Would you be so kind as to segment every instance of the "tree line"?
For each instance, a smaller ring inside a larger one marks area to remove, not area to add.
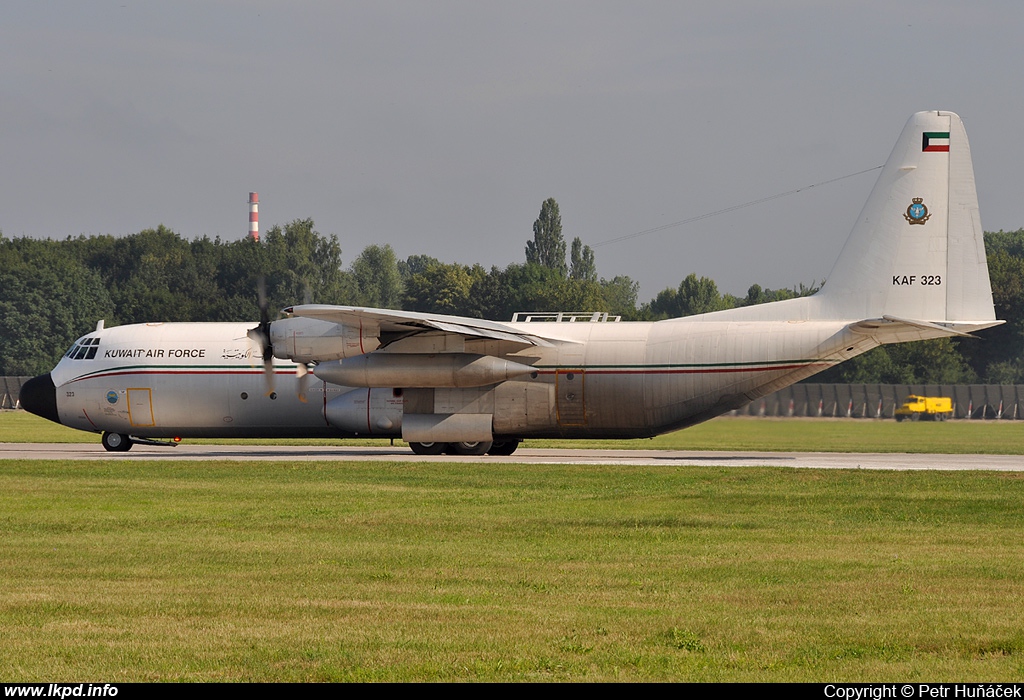
[[[772,290],[753,283],[744,297],[720,293],[713,280],[690,273],[677,287],[664,289],[648,302],[638,303],[638,283],[625,275],[599,279],[593,249],[578,238],[566,245],[556,200],[545,200],[525,246],[525,261],[503,267],[446,263],[424,253],[399,260],[389,245],[368,245],[345,268],[338,236],[319,234],[312,219],[300,219],[268,229],[258,243],[249,238],[227,242],[203,236],[189,241],[163,226],[122,237],[106,235],[70,237],[60,240],[0,237],[0,374],[29,375],[47,372],[71,343],[104,318],[107,325],[160,321],[234,321],[259,319],[257,288],[262,278],[271,310],[298,303],[342,304],[432,312],[502,320],[519,311],[602,311],[630,320],[658,320],[780,300],[814,293],[817,284]],[[1024,371],[1024,231],[985,233],[997,315],[1008,323],[984,333],[984,340],[939,340],[879,348],[818,376],[820,381],[864,383],[1023,383]]]

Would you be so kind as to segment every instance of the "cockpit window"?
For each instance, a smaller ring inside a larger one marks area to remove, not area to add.
[[[65,353],[65,357],[72,360],[85,359],[93,359],[98,351],[99,337],[94,337],[81,339]]]

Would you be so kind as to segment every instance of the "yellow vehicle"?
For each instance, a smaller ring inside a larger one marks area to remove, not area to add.
[[[895,410],[895,417],[898,422],[907,419],[912,421],[925,420],[943,421],[952,416],[952,400],[947,397],[928,397],[909,395],[902,406]]]

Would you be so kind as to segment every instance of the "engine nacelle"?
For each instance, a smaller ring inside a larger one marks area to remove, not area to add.
[[[325,407],[325,417],[330,424],[344,430],[363,435],[372,435],[384,437],[400,437],[404,406],[404,402],[400,390],[378,389],[356,389],[328,401]]]
[[[270,324],[270,336],[274,356],[283,359],[289,359],[299,362],[328,361],[351,357],[371,352],[380,346],[379,333],[379,326],[354,325],[342,324],[305,317],[296,317],[275,321]]]

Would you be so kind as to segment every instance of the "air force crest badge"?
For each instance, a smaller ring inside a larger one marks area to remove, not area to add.
[[[923,198],[918,197],[914,197],[911,204],[905,212],[904,217],[908,223],[912,225],[917,224],[923,225],[931,216],[926,205],[923,204]]]

